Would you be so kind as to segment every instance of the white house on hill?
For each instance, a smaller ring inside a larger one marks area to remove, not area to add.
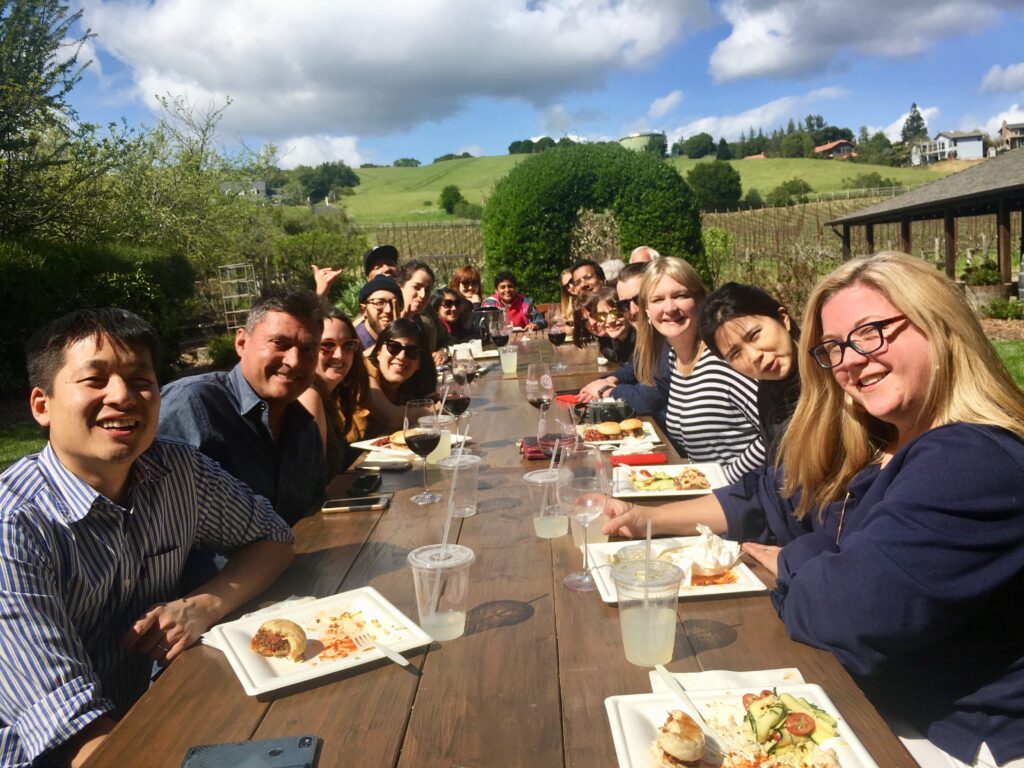
[[[982,159],[984,155],[984,134],[980,131],[947,131],[938,133],[933,141],[915,143],[912,147],[911,152],[911,164],[915,166],[950,159]]]

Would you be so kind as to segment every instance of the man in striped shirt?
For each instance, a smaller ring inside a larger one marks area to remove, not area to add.
[[[119,716],[144,692],[153,660],[165,666],[196,641],[210,626],[270,585],[292,559],[291,531],[264,500],[209,459],[183,443],[155,439],[160,403],[156,373],[160,351],[154,328],[126,310],[102,309],[75,312],[42,328],[27,345],[32,414],[50,438],[42,452],[21,459],[0,477],[0,766],[79,765],[98,747]],[[176,588],[187,553],[201,543],[229,555],[228,564],[217,576],[182,598]]]

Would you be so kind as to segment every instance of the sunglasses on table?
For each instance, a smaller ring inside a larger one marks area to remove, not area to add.
[[[406,360],[417,360],[420,356],[420,348],[415,345],[404,345],[396,341],[390,340],[383,343],[383,345],[392,357],[396,357],[404,351]]]
[[[339,343],[330,340],[321,342],[320,347],[320,351],[329,355],[334,353],[339,347],[345,353],[353,353],[357,351],[361,348],[361,342],[357,339],[350,339]]]
[[[883,346],[886,340],[882,329],[895,322],[905,320],[906,316],[901,314],[888,319],[866,323],[852,330],[848,335],[845,341],[829,340],[821,343],[811,348],[810,352],[820,367],[827,369],[833,368],[841,364],[847,348],[851,348],[863,355],[869,354],[877,351]]]

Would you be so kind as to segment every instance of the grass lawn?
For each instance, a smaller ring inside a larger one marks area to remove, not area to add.
[[[1011,374],[1018,385],[1024,388],[1024,341],[992,341],[993,345]]]
[[[426,221],[451,221],[451,217],[439,210],[437,202],[442,188],[454,183],[470,203],[482,204],[490,194],[496,182],[529,155],[503,155],[445,161],[413,168],[366,168],[356,170],[360,180],[354,195],[343,198],[347,213],[360,224]],[[808,182],[816,192],[841,191],[845,178],[876,171],[883,177],[894,178],[908,185],[919,185],[942,177],[949,172],[930,168],[897,168],[845,162],[808,159],[774,159],[729,161],[740,173],[744,192],[755,187],[763,196],[784,181],[798,177]],[[672,158],[666,161],[674,165],[683,176],[695,165],[705,159]]]

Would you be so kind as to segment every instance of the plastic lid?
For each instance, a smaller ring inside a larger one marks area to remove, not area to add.
[[[523,480],[530,485],[545,485],[554,483],[558,479],[560,475],[568,479],[569,470],[563,469],[543,469],[531,471],[523,475]]]
[[[407,559],[409,566],[421,570],[454,570],[470,566],[475,560],[475,553],[468,547],[456,544],[443,545],[439,543],[420,547],[409,552]]]
[[[461,455],[454,455],[440,459],[437,463],[438,466],[445,469],[467,469],[479,465],[483,459],[479,456],[474,454],[463,454]]]
[[[640,559],[614,564],[611,569],[613,580],[618,584],[641,587],[645,586],[650,589],[664,588],[673,584],[678,585],[684,575],[682,569],[671,563],[653,559],[648,565],[644,560]]]
[[[451,426],[455,423],[456,417],[448,414],[439,414],[435,415],[428,415],[419,417],[417,424],[421,427],[429,426],[431,420],[437,419],[436,420],[440,428],[447,428]]]

